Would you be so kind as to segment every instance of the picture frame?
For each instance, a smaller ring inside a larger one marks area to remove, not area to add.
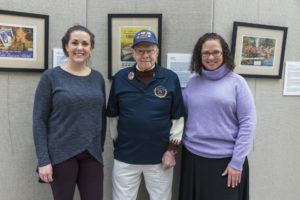
[[[232,43],[231,50],[236,66],[234,71],[241,75],[246,77],[261,78],[266,78],[281,79],[282,73],[285,50],[288,27],[284,27],[268,25],[240,22],[234,21],[233,26]]]
[[[108,78],[112,80],[113,76],[121,69],[131,66],[136,62],[133,59],[131,51],[131,46],[135,33],[143,29],[148,29],[154,32],[157,37],[159,50],[161,50],[162,20],[162,14],[108,14]],[[161,55],[159,54],[157,62],[159,65],[161,61]]]
[[[48,59],[49,19],[48,15],[2,10],[0,10],[0,71],[9,71],[32,72],[42,72],[48,68]]]

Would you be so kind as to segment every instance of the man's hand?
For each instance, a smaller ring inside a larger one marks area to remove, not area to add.
[[[164,154],[162,158],[162,167],[163,169],[167,169],[175,166],[176,164],[175,156],[171,151],[167,150]]]

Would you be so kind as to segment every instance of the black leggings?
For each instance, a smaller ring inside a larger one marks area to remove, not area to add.
[[[103,200],[103,165],[94,158],[88,151],[85,151],[63,162],[53,166],[53,176],[54,180],[51,184],[54,200],[73,200],[74,193],[76,184],[77,184],[81,198],[81,200]]]

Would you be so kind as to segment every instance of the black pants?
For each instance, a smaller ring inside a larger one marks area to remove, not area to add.
[[[231,158],[212,159],[208,158],[201,157],[192,153],[183,147],[182,155],[182,159],[181,178],[180,185],[179,200],[249,200],[249,171],[247,157],[244,163],[242,172],[241,183],[237,187],[233,188],[227,187],[227,176],[220,176],[226,168],[231,159]]]
[[[77,184],[81,198],[81,200],[103,200],[103,165],[94,158],[92,156],[88,151],[85,151],[63,162],[53,166],[53,176],[54,180],[51,184],[54,200],[73,200],[74,193],[76,184]]]

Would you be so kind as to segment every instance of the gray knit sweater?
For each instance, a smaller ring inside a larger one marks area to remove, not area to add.
[[[88,76],[78,76],[70,74],[59,67],[47,70],[43,74],[36,90],[33,113],[33,133],[39,167],[49,164],[55,165],[72,157],[87,149],[99,162],[102,162],[102,154],[106,130],[105,105],[105,87],[104,80],[101,74],[93,69]]]

